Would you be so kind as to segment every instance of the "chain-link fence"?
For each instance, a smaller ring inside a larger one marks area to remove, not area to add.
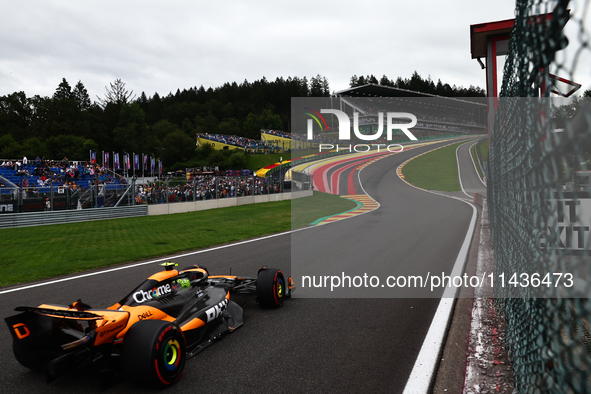
[[[514,371],[516,391],[520,393],[591,393],[591,337],[590,333],[591,305],[588,298],[591,293],[591,255],[589,251],[591,220],[591,197],[589,193],[591,138],[591,112],[585,98],[558,101],[550,96],[559,89],[556,76],[583,84],[579,96],[589,88],[591,62],[586,14],[589,2],[517,0],[514,23],[505,64],[503,82],[491,136],[488,164],[488,192],[491,228],[497,277],[505,274],[505,287],[495,284],[495,296],[508,324],[507,339]]]

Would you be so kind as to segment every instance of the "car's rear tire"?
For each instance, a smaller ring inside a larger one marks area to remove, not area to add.
[[[122,368],[129,377],[139,383],[151,385],[155,384],[164,387],[169,386],[178,380],[182,374],[186,358],[186,343],[183,333],[177,325],[169,322],[157,320],[144,320],[136,323],[126,332],[121,351],[121,358]]]
[[[283,275],[280,270],[272,268],[265,268],[259,271],[257,279],[257,300],[263,307],[274,308],[282,307],[286,292],[286,283]]]

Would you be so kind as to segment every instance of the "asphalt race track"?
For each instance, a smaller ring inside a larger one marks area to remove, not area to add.
[[[244,326],[187,362],[182,379],[166,392],[235,393],[265,393],[402,392],[438,304],[439,298],[314,298],[297,284],[300,295],[288,301],[279,310],[263,310],[253,301],[246,306]],[[279,268],[287,274],[303,275],[314,271],[331,252],[330,247],[339,247],[343,269],[355,271],[364,261],[373,261],[378,274],[403,274],[429,269],[435,261],[438,269],[449,273],[465,236],[473,210],[467,203],[422,191],[408,186],[396,176],[396,167],[410,157],[439,146],[435,144],[389,156],[363,169],[360,177],[364,190],[381,204],[379,210],[350,219],[298,232],[297,236],[286,234],[171,259],[182,267],[197,262],[206,266],[212,274],[254,275],[262,264]],[[35,306],[41,303],[69,304],[79,298],[96,308],[105,308],[117,302],[142,280],[160,269],[156,262],[12,292],[0,289],[0,316],[11,316],[14,307],[22,305]],[[123,393],[152,392],[156,389],[137,388],[122,377],[112,378],[105,392],[99,388],[99,374],[87,367],[47,385],[43,375],[21,367],[12,356],[10,333],[5,328],[0,330],[1,393]],[[295,256],[308,258],[290,267],[292,239],[307,244],[309,251]]]

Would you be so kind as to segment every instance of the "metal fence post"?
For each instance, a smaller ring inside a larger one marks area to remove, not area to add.
[[[167,178],[165,184],[165,194],[166,204],[168,204],[170,203],[169,190],[169,184],[170,178]]]
[[[24,209],[23,205],[22,196],[19,189],[15,187],[13,195],[14,195],[14,198],[17,203],[18,208],[18,212],[22,212]]]

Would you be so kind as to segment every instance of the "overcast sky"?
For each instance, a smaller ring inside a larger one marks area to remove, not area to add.
[[[294,76],[309,78],[318,74],[328,77],[332,92],[347,88],[352,74],[409,78],[415,69],[422,76],[466,87],[472,84],[485,88],[485,73],[470,55],[469,28],[471,24],[514,18],[514,0],[463,0],[367,1],[361,2],[305,0],[294,2],[260,0],[238,1],[233,0],[217,1],[182,0],[160,1],[113,0],[87,1],[57,0],[2,1],[0,8],[0,96],[23,90],[28,95],[51,96],[63,77],[73,86],[81,79],[93,100],[104,95],[106,85],[120,77],[137,96],[143,91],[150,97],[156,92],[163,95],[194,86],[215,87],[227,82]]]

